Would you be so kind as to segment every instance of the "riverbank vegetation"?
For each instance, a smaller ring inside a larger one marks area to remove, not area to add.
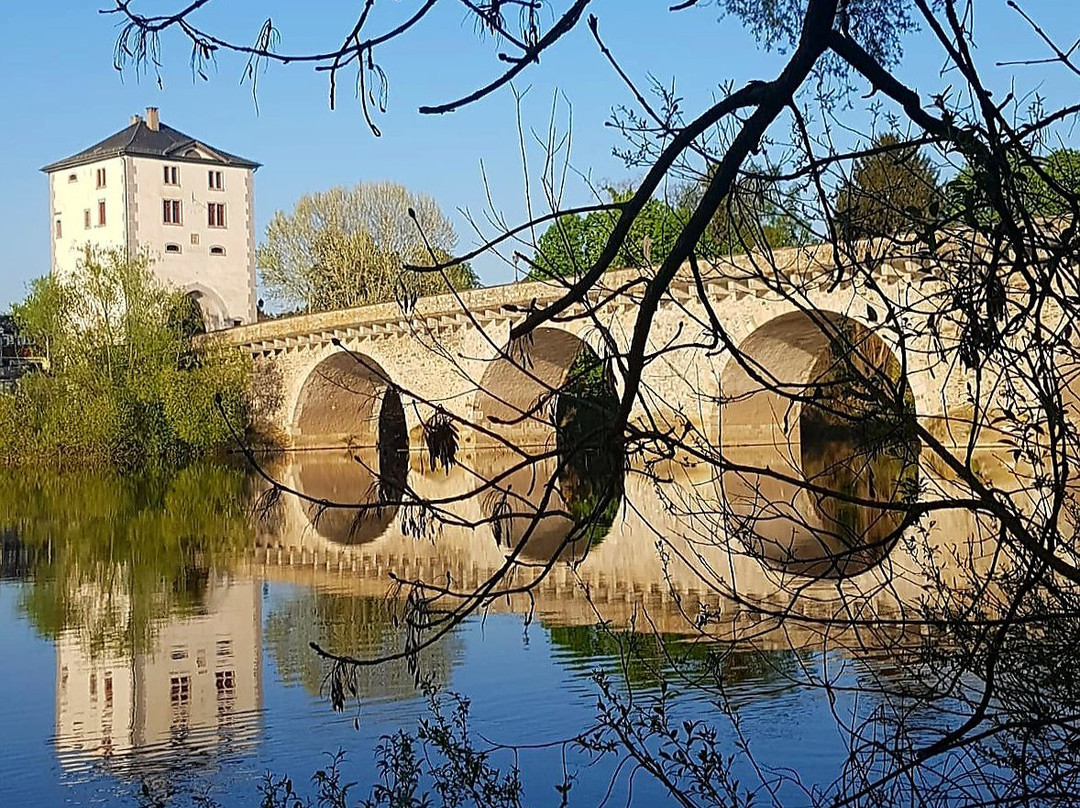
[[[49,276],[35,281],[26,300],[12,309],[20,328],[49,358],[46,370],[24,376],[11,394],[0,395],[0,461],[10,464],[43,462],[60,466],[86,465],[127,468],[181,463],[229,448],[232,428],[244,429],[248,421],[249,363],[242,357],[195,338],[205,330],[197,304],[187,296],[165,288],[154,279],[146,256],[130,256],[119,250],[86,249],[71,277]]]

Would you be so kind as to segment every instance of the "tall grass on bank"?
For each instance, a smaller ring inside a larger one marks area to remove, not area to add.
[[[250,361],[209,342],[197,344],[194,338],[204,330],[197,304],[184,294],[164,288],[153,276],[146,256],[130,256],[126,251],[85,248],[72,274],[35,280],[25,301],[12,307],[18,325],[49,357],[48,369],[22,377],[14,393],[0,394],[0,461],[10,464],[46,462],[57,465],[110,466],[125,468],[182,463],[226,448],[230,442],[229,422],[243,430],[249,422]]]

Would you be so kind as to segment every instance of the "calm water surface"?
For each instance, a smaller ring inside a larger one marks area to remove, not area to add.
[[[404,640],[385,595],[389,570],[472,582],[506,556],[491,531],[448,528],[434,538],[411,538],[400,531],[400,512],[358,521],[345,512],[318,514],[288,497],[258,520],[251,515],[259,485],[236,470],[193,468],[171,476],[5,475],[0,503],[4,550],[0,596],[0,641],[4,650],[0,689],[0,777],[11,805],[186,805],[205,794],[226,805],[258,805],[257,784],[267,771],[305,781],[339,748],[347,753],[347,777],[367,787],[377,776],[372,751],[382,735],[414,726],[428,706],[404,664],[361,671],[359,703],[334,713],[324,691],[325,667],[307,646],[310,641],[355,656],[398,650]],[[620,668],[616,642],[595,627],[597,616],[567,572],[561,570],[537,596],[534,617],[527,621],[525,602],[504,602],[468,621],[420,659],[423,676],[472,700],[473,729],[496,742],[534,744],[573,736],[595,716],[594,671]],[[839,773],[846,751],[826,694],[794,684],[804,672],[863,665],[834,653],[779,644],[730,653],[724,667],[728,694],[763,763],[797,769],[807,781],[826,783]],[[663,631],[679,626],[678,609],[663,592],[648,515],[625,513],[580,568],[602,616],[622,626],[644,607]],[[319,496],[355,497],[371,485],[358,463],[324,458],[299,461],[281,472],[287,482]],[[558,804],[559,751],[526,752],[521,761],[529,804]],[[615,763],[592,766],[571,756],[574,804],[595,805],[603,801]],[[453,475],[416,472],[416,487],[434,496],[460,482]],[[567,533],[566,518],[553,516],[538,533],[537,554]],[[657,804],[663,794],[639,776],[632,789],[633,805]],[[631,666],[628,686],[647,693],[657,685],[646,664]],[[671,635],[664,639],[670,653],[702,657],[706,649]],[[715,713],[700,697],[681,696],[676,708],[688,716]],[[630,794],[624,771],[614,793],[620,805]],[[507,520],[500,543],[515,539],[515,521]],[[462,504],[482,514],[487,504]],[[663,668],[662,654],[654,652],[650,660]]]

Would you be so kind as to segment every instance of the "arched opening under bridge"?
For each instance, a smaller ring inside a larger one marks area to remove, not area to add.
[[[579,558],[609,532],[621,505],[624,488],[623,448],[608,432],[620,402],[611,369],[583,339],[561,329],[541,327],[520,345],[512,346],[488,368],[482,378],[476,408],[480,426],[495,434],[477,436],[476,472],[491,485],[483,499],[483,511],[500,546],[523,557],[545,561],[558,556]]]
[[[373,540],[385,532],[400,505],[409,469],[409,450],[407,424],[401,396],[384,369],[368,355],[343,350],[327,357],[314,367],[301,388],[293,421],[293,447],[304,450],[291,457],[296,488],[310,499],[303,504],[309,520],[320,536],[339,543],[355,544]]]
[[[296,448],[326,448],[337,447],[393,449],[408,449],[408,439],[401,399],[389,376],[379,363],[365,354],[342,350],[326,357],[311,370],[300,391],[293,419],[293,443]]]
[[[882,338],[856,320],[834,312],[796,311],[772,319],[745,338],[724,369],[721,381],[721,427],[719,442],[725,460],[742,468],[725,467],[722,481],[728,528],[754,556],[773,567],[811,577],[842,578],[864,572],[884,560],[908,523],[909,507],[916,497],[920,444],[915,433],[914,399],[898,359]]]

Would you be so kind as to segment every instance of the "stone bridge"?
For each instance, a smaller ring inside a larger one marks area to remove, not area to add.
[[[721,472],[688,453],[667,459],[672,469],[635,489],[630,470],[615,524],[586,567],[600,577],[587,583],[626,580],[635,586],[665,578],[653,539],[683,536],[696,554],[700,541],[719,549],[714,568],[734,571],[722,589],[767,600],[788,588],[776,575],[855,579],[875,593],[887,585],[898,593],[897,562],[910,589],[897,600],[915,599],[925,588],[910,548],[896,544],[903,528],[897,509],[878,510],[810,493],[800,478],[871,501],[898,502],[915,474],[917,455],[859,461],[855,479],[828,477],[845,462],[819,434],[804,441],[802,431],[828,425],[805,417],[779,389],[803,393],[837,362],[835,334],[855,342],[862,366],[903,376],[916,417],[946,444],[963,445],[968,436],[970,378],[953,362],[943,363],[939,346],[888,327],[890,307],[914,321],[931,315],[950,292],[908,261],[885,262],[874,275],[877,297],[869,299],[851,282],[836,283],[833,263],[820,247],[780,251],[771,264],[783,276],[787,299],[771,288],[751,255],[679,275],[666,291],[650,331],[647,361],[630,420],[643,428],[690,433],[683,446],[718,445],[747,468],[770,469],[770,473]],[[404,450],[425,449],[424,429],[441,408],[459,420],[458,492],[438,501],[468,506],[459,516],[459,548],[440,538],[440,557],[424,567],[424,574],[451,574],[455,581],[473,585],[494,570],[518,540],[529,542],[538,560],[565,553],[574,495],[551,452],[530,454],[528,447],[556,447],[557,397],[581,351],[620,357],[629,347],[645,283],[641,271],[611,271],[591,293],[588,308],[579,305],[534,331],[527,344],[509,345],[510,330],[529,310],[558,299],[564,288],[552,283],[522,283],[421,299],[406,312],[396,302],[288,318],[235,328],[213,337],[254,357],[263,426],[276,428],[290,448],[331,450],[296,453],[290,488],[341,506],[313,514],[310,502],[292,501],[289,535],[318,539],[312,554],[352,553],[348,566],[389,570],[408,556],[409,530],[388,527],[398,507],[379,487],[400,472],[418,497],[426,477],[409,472]],[[983,559],[982,533],[960,512],[936,519],[935,553],[962,552],[961,566]],[[923,462],[920,490],[947,497],[951,478]],[[305,557],[271,539],[266,559]],[[377,503],[362,520],[346,506],[358,502]],[[655,500],[651,485],[679,479]],[[471,553],[477,569],[451,568]],[[748,370],[756,364],[755,375],[773,378],[767,390]],[[981,464],[995,469],[1001,458],[985,456]],[[634,558],[648,559],[632,570],[622,568]],[[679,524],[663,525],[670,514],[681,514]],[[347,548],[369,543],[358,558]],[[996,451],[985,437],[980,450]],[[326,463],[304,456],[334,456]],[[879,566],[891,552],[891,568]]]
[[[580,306],[535,331],[521,361],[508,347],[509,330],[529,309],[558,299],[563,287],[541,282],[518,283],[420,299],[407,315],[396,302],[267,321],[222,332],[219,339],[254,356],[261,389],[272,389],[262,416],[292,448],[377,445],[381,427],[404,416],[412,450],[421,449],[421,428],[438,406],[480,429],[463,430],[464,450],[492,441],[486,430],[510,436],[513,445],[545,444],[551,437],[553,419],[549,409],[535,405],[565,380],[572,361],[585,344],[602,356],[611,353],[602,336],[607,332],[619,353],[627,349],[644,286],[641,271],[610,271],[593,293],[589,313]],[[932,344],[908,341],[902,354],[889,329],[879,327],[885,311],[881,299],[865,300],[850,282],[834,284],[834,269],[821,248],[778,251],[774,259],[777,269],[800,286],[800,306],[780,297],[759,279],[762,273],[749,256],[702,269],[702,285],[717,318],[735,345],[786,384],[813,382],[831,348],[821,320],[866,336],[865,348],[901,359],[920,419],[937,420],[964,406],[966,377],[953,367],[946,373]],[[728,405],[724,415],[725,445],[774,444],[791,439],[786,399],[744,395],[753,387],[745,372],[708,337],[709,318],[689,271],[682,272],[664,295],[650,335],[650,354],[632,419],[661,427],[689,423],[711,439],[721,428],[721,398],[743,397],[743,404]],[[927,286],[915,283],[919,269],[904,260],[883,264],[875,279],[885,299],[905,308],[927,308]]]

